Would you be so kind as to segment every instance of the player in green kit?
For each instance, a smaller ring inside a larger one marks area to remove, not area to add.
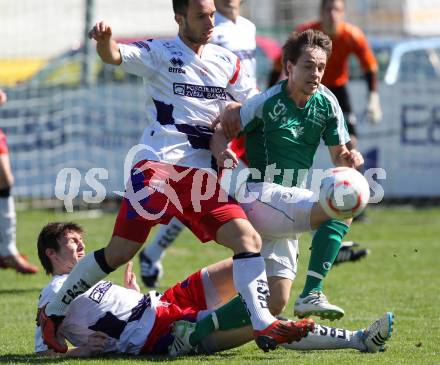
[[[295,33],[287,41],[283,48],[283,63],[289,78],[277,84],[265,92],[250,99],[242,105],[230,104],[220,119],[220,126],[212,139],[212,148],[220,166],[225,166],[226,159],[232,159],[234,168],[238,162],[232,150],[219,148],[229,139],[241,133],[246,136],[246,153],[251,174],[238,190],[236,197],[246,212],[250,221],[263,238],[262,255],[265,259],[270,291],[269,306],[272,313],[281,313],[289,299],[291,286],[296,274],[299,236],[302,232],[316,230],[312,241],[311,254],[305,286],[295,303],[294,314],[300,317],[314,315],[330,319],[340,319],[344,314],[343,309],[329,303],[322,291],[322,281],[329,272],[341,246],[342,240],[348,231],[351,220],[340,221],[329,217],[323,210],[312,191],[302,188],[307,171],[311,168],[321,137],[328,147],[334,166],[358,167],[363,164],[362,154],[355,150],[349,150],[345,146],[349,139],[342,111],[335,97],[321,82],[328,58],[331,53],[331,39],[323,33],[312,29],[301,33]]]

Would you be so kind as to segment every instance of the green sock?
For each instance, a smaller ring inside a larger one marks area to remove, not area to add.
[[[322,291],[322,281],[326,276],[330,270],[338,254],[340,248],[342,244],[342,240],[348,231],[348,225],[340,221],[334,219],[330,219],[320,225],[313,238],[312,242],[311,253],[305,285],[300,297],[304,298],[311,292]]]
[[[201,340],[216,330],[226,330],[243,327],[251,324],[250,318],[246,308],[241,298],[238,296],[222,306],[206,317],[197,322],[195,330],[190,337],[190,343],[194,346],[200,343]]]

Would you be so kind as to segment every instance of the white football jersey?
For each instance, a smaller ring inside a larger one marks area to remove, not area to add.
[[[88,337],[95,331],[105,332],[109,337],[104,352],[116,352],[138,354],[145,342],[154,324],[156,313],[156,308],[159,301],[159,294],[153,291],[146,296],[134,290],[125,288],[106,281],[101,281],[73,300],[59,329],[60,333],[73,345],[77,347],[87,345]],[[52,300],[66,279],[68,275],[54,276],[52,280],[42,291],[39,299],[38,308],[42,308],[47,303]],[[40,326],[37,325],[35,332],[35,351],[40,352],[48,349],[43,340]]]
[[[231,51],[240,58],[243,70],[250,76],[256,86],[256,28],[254,24],[246,18],[238,16],[235,23],[218,12],[215,13],[215,26],[213,34],[212,42]]]
[[[209,141],[212,134],[211,125],[229,100],[242,102],[257,92],[251,79],[241,70],[240,61],[232,52],[213,44],[205,45],[200,57],[177,37],[173,39],[140,41],[127,45],[119,44],[122,60],[121,67],[127,72],[143,77],[146,96],[146,124],[140,143],[149,146],[137,154],[134,163],[146,159],[184,166],[203,168],[211,168],[211,153],[209,149]]]

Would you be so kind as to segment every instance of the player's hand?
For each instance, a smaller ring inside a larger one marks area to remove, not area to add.
[[[109,336],[105,333],[97,331],[90,335],[89,336],[87,341],[87,345],[82,349],[84,353],[83,352],[83,356],[90,356],[97,355],[103,353]]]
[[[138,292],[140,292],[140,288],[138,284],[137,283],[137,279],[135,274],[133,271],[133,262],[129,261],[126,266],[124,276],[124,286],[125,288],[134,290]]]
[[[220,123],[224,133],[227,139],[229,140],[237,136],[242,129],[241,125],[240,112],[241,104],[233,102],[227,105],[224,111],[220,116]]]
[[[104,41],[108,41],[111,38],[112,34],[112,30],[110,26],[103,21],[100,21],[95,24],[93,28],[89,31],[88,36],[90,39],[94,39],[98,42]]]
[[[219,168],[225,168],[232,169],[236,168],[239,162],[239,161],[236,155],[231,149],[227,148],[217,156],[217,164]]]
[[[352,149],[351,151],[347,150],[341,153],[339,157],[343,165],[346,166],[351,167],[356,169],[364,164],[364,159],[362,155],[358,150]]]
[[[382,121],[382,117],[383,115],[380,103],[379,95],[377,92],[373,91],[369,94],[367,109],[366,112],[366,117],[369,122],[373,124],[377,124],[381,122]]]
[[[7,99],[7,95],[4,91],[0,89],[0,106],[1,106],[6,103]]]

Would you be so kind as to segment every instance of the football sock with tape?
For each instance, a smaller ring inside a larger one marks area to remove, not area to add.
[[[190,343],[194,346],[200,343],[203,339],[216,330],[222,330],[224,331],[251,325],[249,315],[241,298],[238,296],[233,299],[196,323],[195,331],[190,335]]]
[[[2,189],[2,194],[0,198],[0,256],[14,256],[18,254],[18,251],[16,245],[16,215],[14,202],[13,197],[9,195],[10,190],[10,188]]]
[[[150,259],[152,263],[159,261],[163,258],[166,249],[171,246],[176,239],[179,234],[181,233],[185,226],[177,218],[173,218],[169,224],[160,226],[159,230],[153,240],[149,245],[144,248],[143,253]]]
[[[252,324],[253,330],[262,330],[266,328],[276,320],[271,314],[268,308],[267,299],[269,292],[264,260],[259,253],[245,252],[233,256],[233,279],[235,288],[241,297],[248,311]]]
[[[76,264],[70,273],[55,297],[53,301],[49,302],[46,308],[45,313],[48,315],[56,315],[63,316],[67,311],[67,307],[73,300],[75,298],[86,291],[100,280],[106,277],[113,269],[109,267],[105,259],[104,252],[104,248],[87,255]]]
[[[303,291],[300,296],[305,297],[311,292],[317,292],[322,290],[322,282],[330,270],[342,244],[342,240],[348,231],[349,227],[348,225],[340,221],[333,219],[331,219],[322,223],[317,230],[313,238],[311,248],[311,253],[305,285]]]
[[[298,342],[293,342],[289,344],[283,344],[282,346],[287,349],[298,350],[312,350],[339,349],[350,348],[357,349],[362,351],[365,350],[365,346],[362,341],[362,332],[358,331],[352,331],[340,328],[336,328],[322,325],[316,323],[314,331],[309,333],[307,337],[303,338]]]

